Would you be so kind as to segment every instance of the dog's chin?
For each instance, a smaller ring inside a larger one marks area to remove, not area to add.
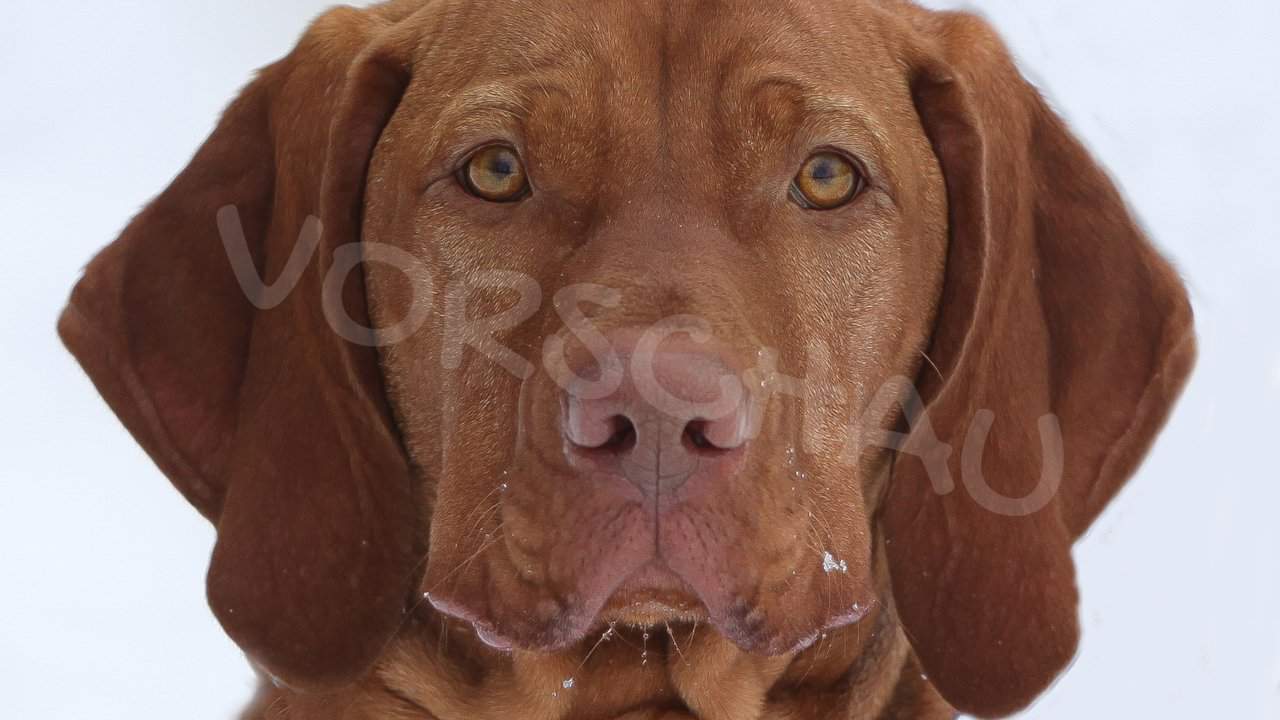
[[[702,622],[708,619],[707,609],[688,584],[662,564],[657,562],[648,564],[628,577],[609,599],[599,615],[599,624],[612,626],[619,624],[640,627],[649,627],[672,623],[685,623]]]

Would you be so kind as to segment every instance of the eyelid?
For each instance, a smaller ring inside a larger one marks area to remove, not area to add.
[[[837,155],[848,161],[863,180],[863,185],[870,185],[871,175],[867,163],[863,161],[860,155],[837,145],[823,145],[815,148],[802,160],[801,167],[815,156],[828,153]]]
[[[804,195],[793,177],[788,189],[788,194],[791,200],[796,203],[799,207],[805,210],[819,210],[819,208],[811,203]]]
[[[451,172],[456,173],[464,170],[474,157],[485,150],[498,147],[505,148],[511,151],[524,163],[524,154],[516,143],[501,139],[492,140],[464,146],[466,150],[454,150],[449,157],[448,166],[452,168]]]

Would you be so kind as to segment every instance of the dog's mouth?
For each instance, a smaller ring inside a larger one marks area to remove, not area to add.
[[[707,573],[677,566],[658,556],[641,561],[611,582],[597,575],[594,592],[590,582],[560,597],[545,596],[531,605],[511,604],[510,595],[490,594],[479,605],[442,595],[427,595],[436,610],[472,625],[478,637],[490,647],[503,651],[559,652],[594,637],[620,629],[658,630],[706,624],[744,651],[772,657],[802,651],[814,643],[825,632],[861,621],[877,603],[866,579],[847,576],[849,565],[831,571],[839,577],[794,574],[785,587],[761,588],[745,594],[723,573]],[[824,600],[819,606],[811,601],[815,596]]]

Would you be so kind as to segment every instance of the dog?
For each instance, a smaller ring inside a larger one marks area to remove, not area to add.
[[[264,69],[238,97],[186,169],[88,267],[58,325],[61,336],[119,417],[177,488],[218,530],[207,582],[211,610],[266,680],[246,718],[750,720],[1004,716],[1030,705],[1070,663],[1079,639],[1072,547],[1135,470],[1170,412],[1195,362],[1193,317],[1180,277],[1145,238],[1113,183],[1024,78],[993,29],[972,14],[931,12],[904,1],[394,0],[365,9],[337,8],[318,18],[287,57]]]

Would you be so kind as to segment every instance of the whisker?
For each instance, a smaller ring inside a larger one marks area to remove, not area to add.
[[[616,635],[615,626],[611,623],[609,627],[600,637],[588,652],[584,658],[576,669],[573,674],[575,676],[580,673],[590,659],[594,654],[601,644],[610,640]]]
[[[493,503],[482,511],[480,509],[496,494],[503,493],[508,484],[502,482],[495,486],[483,497],[478,501],[473,509],[465,517],[462,523],[470,523],[470,529],[464,534],[459,539],[455,544],[455,549],[463,544],[475,530],[479,526],[488,518],[495,509],[501,507],[502,501],[500,497]]]
[[[817,665],[821,658],[816,654],[811,658],[809,663],[804,672],[796,683],[799,686],[803,686],[804,681]],[[821,654],[822,646],[826,640],[826,633],[821,633],[817,642],[817,646],[813,649],[818,653]]]
[[[288,709],[284,695],[279,695],[270,703],[264,714],[264,717],[271,718],[286,718],[288,714]]]
[[[929,356],[925,351],[920,351],[921,355],[933,369],[939,378],[941,380],[945,381],[945,378],[937,365]]]
[[[431,588],[427,590],[424,596],[438,590],[440,586],[466,567],[484,552],[495,545],[502,540],[500,532],[504,526],[500,525],[493,532],[493,536],[472,554],[462,561],[452,570],[444,576]],[[420,605],[421,601],[417,604]]]
[[[440,628],[438,642],[437,653],[439,657],[444,657],[447,651],[448,637],[448,621],[442,613],[439,617]]]
[[[689,664],[687,659],[681,649],[679,644],[676,639],[672,630],[669,622],[664,623],[668,635],[677,653],[680,657],[682,662],[687,665]]]
[[[467,543],[482,529],[485,522],[493,518],[495,511],[500,512],[502,504],[500,500],[490,506],[479,515],[469,529],[461,535],[459,540],[455,544],[455,549]]]

